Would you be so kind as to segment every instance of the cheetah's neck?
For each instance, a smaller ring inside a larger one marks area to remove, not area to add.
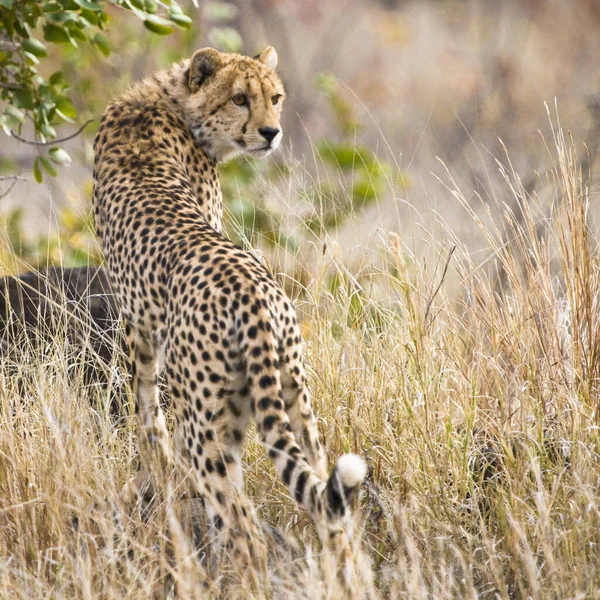
[[[188,92],[185,73],[189,61],[184,61],[168,68],[143,81],[129,90],[122,98],[120,103],[122,107],[139,105],[141,98],[144,106],[166,113],[171,113],[178,118],[176,128],[171,125],[161,128],[155,126],[151,134],[153,148],[159,145],[163,148],[166,139],[171,149],[170,154],[183,164],[200,207],[210,225],[220,233],[222,228],[223,205],[216,160],[207,154],[205,150],[197,144],[184,119],[183,104]],[[132,150],[137,151],[133,146],[139,146],[144,143],[138,138],[132,145]],[[141,137],[148,137],[150,132],[144,132]]]

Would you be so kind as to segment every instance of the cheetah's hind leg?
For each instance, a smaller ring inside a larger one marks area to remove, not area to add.
[[[132,374],[132,385],[135,403],[135,409],[137,424],[139,464],[137,475],[125,486],[123,497],[127,503],[138,501],[143,513],[148,511],[156,494],[156,487],[161,488],[173,467],[173,461],[164,414],[160,405],[158,384],[159,366],[158,358],[160,343],[151,336],[143,335],[128,322],[125,322],[125,329],[130,355]]]
[[[355,554],[352,539],[353,520],[351,512],[351,502],[366,474],[366,465],[360,457],[351,454],[340,457],[330,476],[324,478],[324,460],[309,402],[309,398],[300,365],[284,359],[284,365],[279,367],[279,360],[282,354],[279,348],[276,355],[273,337],[265,326],[265,334],[246,348],[248,370],[257,376],[248,376],[248,381],[255,408],[254,416],[260,436],[274,461],[277,474],[295,499],[304,506],[316,525],[324,547],[334,558],[336,579],[341,583],[341,587],[352,597],[352,590],[357,588],[360,577],[360,565]],[[300,352],[295,349],[294,354],[299,358]]]
[[[210,339],[203,339],[202,362],[195,359],[185,360],[195,354],[195,347],[175,319],[169,331],[169,342],[166,364],[167,379],[177,425],[175,433],[177,457],[187,464],[187,470],[195,485],[195,491],[203,500],[210,526],[210,569],[227,586],[241,584],[242,589],[252,590],[252,597],[263,597],[269,588],[267,573],[267,553],[261,529],[253,507],[244,492],[241,456],[241,449],[250,417],[250,400],[248,392],[244,391],[245,379],[236,380],[233,367],[227,361],[219,346]]]
[[[285,409],[294,435],[297,440],[309,463],[321,479],[327,479],[327,464],[324,449],[320,441],[316,421],[311,406],[311,402],[302,365],[298,363],[292,366],[288,364],[281,368],[281,383]]]

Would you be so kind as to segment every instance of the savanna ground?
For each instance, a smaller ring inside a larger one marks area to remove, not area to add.
[[[250,45],[265,31],[303,84],[290,93],[286,131],[296,146],[268,164],[236,163],[222,169],[230,235],[248,247],[260,247],[296,305],[302,320],[312,395],[331,463],[343,452],[356,452],[368,462],[369,474],[355,509],[364,585],[355,598],[600,598],[600,310],[600,258],[597,235],[598,191],[594,173],[599,127],[593,61],[597,47],[598,11],[594,2],[516,1],[482,2],[408,2],[388,14],[355,1],[332,37],[323,33],[335,20],[341,3],[282,3],[283,19],[267,12],[259,28],[260,2],[250,2],[235,25]],[[136,471],[135,425],[127,403],[119,420],[110,414],[111,400],[122,399],[127,377],[116,350],[107,385],[88,382],[84,366],[97,363],[90,343],[73,347],[61,333],[35,347],[23,339],[14,342],[0,367],[0,598],[85,598],[212,597],[222,583],[219,573],[208,573],[203,536],[191,543],[186,505],[178,487],[166,490],[159,508],[145,521],[121,503],[120,489]],[[252,433],[245,449],[246,486],[262,520],[278,528],[287,542],[272,537],[270,567],[272,597],[325,599],[338,593],[311,522],[277,481],[265,452]],[[51,235],[27,234],[28,224],[9,207],[23,204],[22,196],[10,194],[3,228],[2,267],[7,274],[50,263],[85,264],[98,258],[84,203],[67,202]],[[322,41],[305,54],[322,69],[340,73],[341,80],[322,75],[311,89],[312,70],[293,60],[294,46],[316,42],[288,24],[292,12],[323,11],[316,23]],[[134,78],[144,70],[149,48],[129,53],[106,68]],[[355,41],[349,30],[369,40],[351,62],[341,60]],[[68,196],[61,173],[49,197],[58,205]],[[89,170],[89,139],[81,138],[79,171]],[[75,73],[84,59],[67,56]],[[247,590],[233,588],[230,597],[248,597]],[[28,183],[14,192],[33,196]]]
[[[538,198],[527,194],[515,172],[503,172],[521,212],[517,216],[507,206],[502,220],[491,226],[473,215],[487,239],[490,251],[485,260],[477,259],[449,229],[445,233],[453,246],[436,248],[439,260],[428,268],[392,233],[382,234],[378,259],[352,274],[332,247],[316,248],[311,267],[316,275],[305,284],[292,282],[304,326],[311,387],[322,433],[332,460],[343,452],[358,452],[369,464],[369,475],[356,509],[365,583],[354,597],[425,598],[598,598],[600,541],[598,372],[600,368],[600,326],[598,305],[600,267],[597,244],[587,213],[591,199],[572,146],[559,129],[548,145],[556,163],[545,184],[552,190],[551,211],[540,219]],[[176,587],[179,597],[210,597],[220,583],[204,572],[202,543],[196,548],[185,535],[177,489],[169,489],[160,508],[145,521],[122,505],[119,494],[124,483],[135,473],[135,426],[131,416],[115,420],[107,410],[113,394],[121,394],[124,374],[116,359],[109,386],[85,383],[83,365],[94,358],[90,346],[72,350],[59,334],[35,350],[25,342],[1,365],[0,490],[0,594],[5,597],[160,597]],[[324,598],[335,593],[335,579],[319,567],[319,552],[313,527],[276,479],[263,449],[253,436],[245,451],[247,487],[261,517],[301,547],[271,556],[272,590],[275,597]],[[448,196],[463,207],[467,202],[447,174]],[[452,270],[457,281],[453,298],[446,295],[443,282]]]

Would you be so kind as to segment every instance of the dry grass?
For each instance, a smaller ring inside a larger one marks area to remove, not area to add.
[[[600,443],[598,402],[600,361],[600,265],[597,241],[587,215],[589,199],[572,146],[557,130],[550,148],[556,166],[542,187],[550,193],[551,212],[525,191],[516,173],[498,163],[512,196],[502,219],[482,218],[454,183],[450,171],[443,179],[449,198],[454,197],[472,216],[488,242],[485,256],[471,254],[462,240],[445,230],[455,249],[437,247],[437,260],[427,265],[390,232],[381,243],[376,263],[354,274],[329,249],[311,264],[313,279],[305,284],[297,303],[304,318],[311,387],[330,458],[351,450],[367,459],[370,473],[358,508],[357,534],[362,536],[364,587],[354,595],[389,598],[597,598],[600,590]],[[17,363],[3,360],[0,376],[0,598],[158,598],[177,593],[178,597],[210,598],[222,582],[221,573],[210,572],[202,539],[195,550],[189,539],[177,487],[165,492],[161,507],[144,523],[121,504],[118,492],[135,470],[134,420],[125,417],[116,426],[107,413],[110,387],[84,386],[81,367],[70,367],[59,335],[35,355],[23,344]],[[253,440],[246,445],[247,486],[261,517],[300,545],[272,553],[272,597],[313,599],[333,597],[336,585],[320,562],[315,531],[277,481],[260,445]],[[458,284],[458,293],[447,296],[442,283],[446,268]],[[231,588],[229,597],[249,597],[245,591]],[[331,271],[337,272],[336,285],[331,287]]]

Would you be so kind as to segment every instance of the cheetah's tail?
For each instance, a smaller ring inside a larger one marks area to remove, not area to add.
[[[342,517],[346,512],[350,503],[355,495],[367,472],[367,467],[363,459],[354,454],[345,454],[338,458],[337,462],[328,480],[326,490],[327,507],[333,517]]]

